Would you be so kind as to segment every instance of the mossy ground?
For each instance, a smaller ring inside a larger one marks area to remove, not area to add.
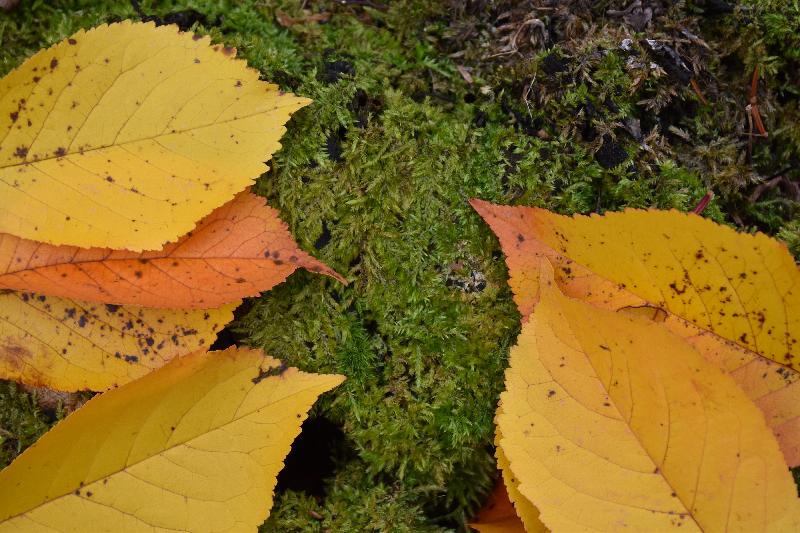
[[[718,221],[778,236],[800,255],[799,117],[800,6],[779,0],[642,2],[649,11],[624,10],[627,2],[460,0],[445,2],[233,1],[141,2],[144,12],[172,20],[234,47],[263,77],[315,101],[292,119],[281,150],[256,186],[289,224],[300,245],[351,279],[349,286],[301,271],[271,292],[245,303],[226,339],[259,347],[304,371],[346,373],[348,381],[319,402],[279,484],[278,498],[263,531],[459,531],[490,489],[495,476],[492,421],[509,349],[517,336],[519,319],[506,284],[507,275],[497,242],[466,202],[469,197],[547,207],[565,213],[615,210],[628,206],[691,209],[709,189],[717,195],[705,213]],[[138,16],[127,1],[24,1],[16,11],[0,15],[0,73],[7,72],[31,54],[83,27]],[[0,383],[0,466],[8,462],[56,420],[38,413],[29,395]],[[756,97],[769,137],[750,137],[747,115],[751,76],[756,64],[762,73]],[[690,85],[693,77],[702,97]]]

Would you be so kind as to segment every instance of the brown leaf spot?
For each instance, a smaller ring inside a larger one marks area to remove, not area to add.
[[[50,69],[53,70],[57,67],[59,63],[57,59],[55,58],[53,58],[50,63]]]
[[[77,44],[77,40],[73,38],[69,38],[67,42],[71,45],[75,45]]]
[[[8,343],[0,346],[0,355],[5,359],[10,359],[12,362],[31,357],[31,351],[24,347],[13,343]]]
[[[15,111],[10,113],[10,117],[12,121],[12,123],[14,123],[18,120],[19,116],[19,112],[17,111]]]
[[[278,367],[271,367],[265,370],[259,369],[259,374],[251,380],[255,384],[257,384],[269,377],[277,376],[281,376],[288,368],[285,364],[281,363]]]
[[[20,147],[17,147],[14,153],[15,156],[23,159],[27,156],[28,152],[28,148],[23,146],[18,146]]]
[[[67,152],[65,147],[60,147],[56,149],[57,150],[53,153],[57,156],[55,157],[61,157],[65,156]]]

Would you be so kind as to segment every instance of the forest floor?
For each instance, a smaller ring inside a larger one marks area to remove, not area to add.
[[[290,120],[281,150],[254,188],[278,209],[302,247],[348,277],[349,285],[301,271],[268,293],[245,302],[216,346],[238,343],[255,346],[305,371],[343,373],[349,380],[317,403],[280,476],[275,505],[263,531],[462,531],[496,480],[493,418],[509,350],[519,331],[519,318],[506,282],[507,273],[498,242],[466,202],[471,196],[506,204],[542,206],[563,213],[603,212],[628,207],[692,210],[709,190],[715,195],[703,215],[745,231],[762,231],[785,241],[797,257],[800,247],[800,6],[783,0],[597,0],[403,0],[151,1],[136,9],[125,0],[23,0],[15,10],[0,14],[0,75],[8,72],[30,55],[80,29],[114,21],[153,17],[234,47],[267,80],[315,101]],[[40,408],[35,397],[0,381],[0,468],[63,416],[65,408]]]

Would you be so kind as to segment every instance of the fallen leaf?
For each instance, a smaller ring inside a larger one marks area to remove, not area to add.
[[[237,302],[212,310],[164,310],[105,304],[95,304],[25,292],[0,291],[0,379],[12,380],[35,386],[43,386],[61,391],[104,390],[131,381],[163,365],[175,357],[210,347],[219,331],[232,319]]]
[[[502,435],[500,428],[496,424],[495,431],[495,440],[497,464],[501,472],[504,485],[508,496],[513,505],[515,511],[517,515],[522,522],[525,529],[528,533],[545,533],[549,531],[544,525],[539,518],[540,514],[538,509],[519,491],[519,481],[514,475],[511,470],[509,461],[501,447]],[[495,423],[503,412],[502,403],[499,403],[496,414]]]
[[[570,226],[569,219],[536,208],[499,206],[474,199],[473,205],[497,234],[505,253],[514,297],[525,322],[539,297],[539,262],[546,257],[555,267],[555,280],[564,294],[606,309],[649,315],[688,341],[705,357],[730,374],[765,414],[767,422],[777,437],[789,466],[800,466],[800,375],[794,369],[775,362],[765,354],[741,345],[739,329],[730,330],[719,327],[712,331],[690,321],[690,312],[673,302],[671,308],[660,298],[654,302],[641,295],[673,293],[667,263],[655,263],[652,247],[672,241],[662,234],[676,224],[672,231],[682,239],[693,238],[691,250],[673,253],[667,248],[668,257],[691,257],[684,265],[688,279],[703,279],[705,284],[732,288],[721,292],[735,294],[736,279],[743,283],[738,274],[710,273],[703,249],[728,246],[720,255],[729,261],[755,246],[762,250],[766,263],[772,262],[789,285],[800,276],[784,247],[762,235],[756,237],[739,234],[698,217],[672,212],[627,211],[600,217],[579,217],[582,226]],[[753,269],[742,271],[752,281],[757,279],[763,293],[741,301],[732,297],[728,307],[769,299],[777,314],[786,316],[785,330],[789,336],[800,312],[800,303],[790,289],[775,290],[767,269],[753,273]],[[553,248],[542,237],[549,230],[561,234],[550,239],[568,239],[588,244],[581,253],[592,255],[590,263],[595,265],[604,260],[610,264],[596,271],[580,263],[578,259]],[[609,223],[632,216],[631,222],[621,222],[617,236],[622,243],[612,245],[609,237],[597,237],[598,231],[607,236]],[[745,311],[726,308],[718,310],[726,320]],[[594,246],[577,233],[588,231],[603,245]],[[601,222],[601,230],[587,230],[584,225]],[[755,323],[760,323],[761,314],[755,312]],[[702,253],[702,261],[695,257],[699,249]],[[650,216],[655,220],[638,220]],[[699,290],[703,296],[710,291]]]
[[[516,514],[505,485],[502,479],[498,479],[492,492],[481,510],[468,525],[481,533],[525,533],[525,529],[521,520]]]
[[[512,253],[510,231],[519,244],[529,237],[657,307],[662,308],[704,329],[782,364],[800,369],[800,356],[800,290],[800,272],[784,245],[762,234],[742,234],[698,216],[675,211],[633,210],[603,215],[567,217],[536,208],[504,208],[476,200],[472,203],[499,235],[503,231],[504,247]],[[515,294],[525,293],[520,306],[528,312],[535,294],[535,278],[521,274],[520,279],[511,281]]]
[[[265,205],[263,199],[246,191],[202,220],[193,232],[159,251],[141,253],[98,248],[88,249],[44,244],[0,233],[0,288],[27,290],[68,298],[119,304],[130,304],[158,308],[211,308],[268,290],[285,279],[299,267],[328,275],[346,284],[340,275],[298,248],[286,226],[278,217],[277,211]]]
[[[0,81],[0,232],[49,243],[137,250],[156,249],[191,230],[195,222],[232,198],[268,168],[263,162],[280,147],[279,140],[290,115],[310,101],[279,91],[277,86],[259,80],[259,73],[235,58],[236,49],[210,44],[210,38],[178,31],[176,27],[126,21],[79,32],[46,50],[37,53]]]
[[[541,521],[551,530],[656,531],[678,528],[683,530],[794,531],[800,527],[800,507],[793,481],[774,438],[764,423],[763,417],[732,379],[696,352],[689,343],[655,322],[602,309],[562,295],[554,283],[550,262],[541,261],[540,300],[512,350],[497,422],[501,437],[499,443],[522,493],[540,512]]]
[[[306,374],[263,355],[262,351],[232,348],[221,352],[197,353],[178,359],[138,380],[98,396],[53,428],[0,473],[0,531],[41,530],[74,531],[109,530],[254,531],[269,514],[277,475],[307,413],[319,395],[343,382],[343,376]]]

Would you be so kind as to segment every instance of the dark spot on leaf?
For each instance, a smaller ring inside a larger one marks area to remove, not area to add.
[[[257,384],[269,377],[278,376],[282,375],[288,368],[285,364],[281,363],[278,367],[271,367],[265,370],[259,369],[259,374],[251,380],[255,384]]]
[[[685,293],[687,288],[686,286],[683,287],[679,289],[676,284],[677,283],[673,282],[669,284],[669,286],[676,294],[681,295]]]
[[[57,157],[63,157],[67,153],[65,148],[63,147],[58,147],[54,153]]]
[[[143,275],[144,274],[140,271],[135,271],[134,273],[135,277],[141,279]]]
[[[119,309],[120,306],[111,304],[105,304],[105,306],[106,310],[110,313],[116,313]]]
[[[139,360],[138,356],[130,355],[125,355],[124,358],[125,361],[131,363],[137,363]]]
[[[77,44],[77,40],[73,38],[70,38],[66,41],[71,45],[75,45]]]
[[[53,58],[50,63],[50,68],[51,70],[56,69],[59,63],[57,59],[55,58]]]
[[[520,243],[525,241],[525,237],[520,233],[517,234],[517,239]]]
[[[82,328],[85,327],[88,321],[87,316],[86,314],[82,314],[79,319],[78,322],[78,326]]]
[[[549,399],[550,398],[556,395],[556,391],[554,390],[549,390],[547,395]]]
[[[20,158],[24,158],[27,156],[28,152],[28,148],[23,146],[18,146],[20,147],[17,147],[14,153],[15,156]]]

